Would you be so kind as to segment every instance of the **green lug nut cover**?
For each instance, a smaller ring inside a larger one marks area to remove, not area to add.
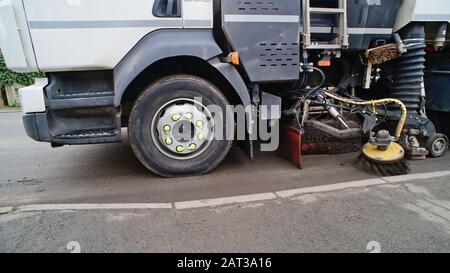
[[[177,121],[181,119],[182,116],[178,114],[174,114],[173,116],[172,114],[172,119],[173,121]]]
[[[194,144],[190,144],[189,146],[189,150],[193,150],[192,151],[197,149],[197,145],[193,143]]]
[[[177,146],[176,151],[180,153],[184,151],[185,151],[185,147],[180,145],[181,146]]]
[[[203,129],[203,122],[201,121],[197,121],[196,124],[197,127],[201,129]]]
[[[165,125],[163,128],[163,130],[167,133],[169,133],[171,129],[171,128],[169,125]]]
[[[198,136],[199,141],[200,140],[204,140],[205,136],[204,133],[199,133]]]
[[[169,137],[167,137],[165,142],[167,145],[171,145],[173,142],[173,140]]]
[[[191,113],[187,113],[183,116],[187,119],[190,120],[193,118],[193,114]]]

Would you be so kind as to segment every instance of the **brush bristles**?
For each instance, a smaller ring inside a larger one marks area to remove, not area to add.
[[[380,176],[394,176],[403,175],[407,174],[411,172],[409,165],[406,159],[404,159],[398,162],[390,163],[381,163],[373,162],[367,159],[364,155],[360,155],[357,160],[356,164],[357,168],[365,172],[370,174],[374,174]]]

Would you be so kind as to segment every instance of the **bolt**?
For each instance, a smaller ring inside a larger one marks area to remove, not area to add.
[[[177,146],[176,149],[176,151],[179,153],[183,153],[181,152],[185,151],[185,147],[180,145],[181,146]]]
[[[193,143],[194,144],[190,144],[189,146],[189,150],[193,151],[197,149],[197,145]]]
[[[389,139],[390,137],[390,133],[386,130],[380,130],[379,132],[378,130],[377,137],[377,138],[382,139]]]
[[[205,136],[204,133],[200,133],[198,134],[198,138],[200,141],[204,140]]]
[[[171,128],[169,125],[165,125],[163,128],[163,130],[167,133],[169,133],[171,129]]]
[[[203,125],[204,125],[202,121],[197,121],[196,124],[197,127],[201,129],[203,129]]]
[[[167,145],[171,145],[173,142],[173,140],[169,137],[167,137],[165,142]]]
[[[193,118],[193,114],[191,113],[187,113],[183,116],[187,119],[190,120]]]
[[[172,120],[176,122],[177,121],[181,119],[181,115],[177,114],[173,114],[175,115],[172,115]]]

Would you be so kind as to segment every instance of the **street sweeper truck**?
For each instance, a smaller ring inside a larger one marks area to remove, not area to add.
[[[47,77],[36,79],[35,84],[20,90],[24,124],[27,134],[36,141],[47,142],[54,146],[110,143],[123,141],[126,130],[134,154],[145,167],[162,176],[169,177],[205,174],[218,166],[235,142],[254,159],[256,150],[276,151],[301,167],[301,154],[333,154],[361,151],[357,165],[366,171],[381,175],[397,175],[409,172],[408,161],[442,156],[448,148],[448,138],[442,131],[443,118],[450,108],[450,65],[447,29],[450,21],[450,1],[443,0],[40,0],[0,0],[0,47],[8,68],[18,72],[44,72]],[[433,120],[427,114],[428,106],[434,111]]]

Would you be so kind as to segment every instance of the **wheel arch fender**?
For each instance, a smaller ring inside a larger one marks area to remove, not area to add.
[[[233,88],[240,99],[243,106],[251,105],[251,100],[249,92],[246,84],[242,78],[238,71],[233,65],[226,63],[221,62],[219,58],[213,58],[208,61],[210,65],[218,71],[230,84]]]
[[[168,29],[166,30],[159,30],[148,34],[126,55],[114,69],[114,82],[115,94],[114,103],[116,107],[120,106],[123,95],[132,82],[137,77],[148,67],[158,61],[168,58],[182,56],[190,56],[199,58],[206,61],[223,53],[215,41],[213,35],[212,30],[206,29]]]

